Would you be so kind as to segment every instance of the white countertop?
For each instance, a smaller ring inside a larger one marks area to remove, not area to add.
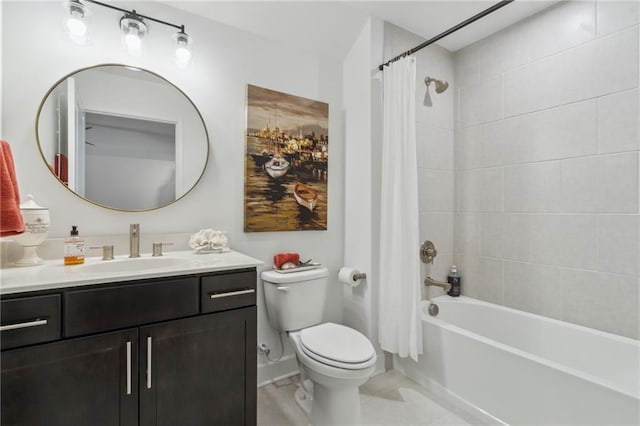
[[[126,256],[118,256],[113,260],[105,261],[98,257],[86,258],[85,263],[81,265],[64,266],[62,259],[44,261],[42,265],[26,267],[16,267],[4,268],[0,270],[0,294],[10,294],[33,291],[57,289],[95,284],[182,275],[239,269],[260,266],[263,262],[238,252],[232,251],[221,253],[197,254],[192,251],[165,252],[164,257],[156,259],[181,259],[173,265],[163,265],[144,269],[102,272],[91,270],[92,265],[99,265],[113,262],[117,269],[116,262],[122,264],[137,261]],[[151,254],[147,254],[138,259],[151,258]]]

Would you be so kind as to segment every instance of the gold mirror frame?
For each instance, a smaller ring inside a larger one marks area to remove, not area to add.
[[[157,210],[171,205],[182,199],[194,189],[202,179],[207,168],[209,160],[210,150],[210,140],[208,130],[205,122],[199,110],[189,96],[173,83],[162,76],[152,71],[140,67],[116,63],[104,63],[78,69],[68,74],[57,80],[45,94],[39,106],[35,120],[35,124],[36,140],[41,157],[45,165],[49,171],[64,188],[79,198],[96,206],[110,210],[125,212],[136,213]],[[206,158],[200,174],[198,178],[188,190],[171,202],[153,208],[134,210],[123,209],[101,204],[82,196],[66,185],[54,171],[48,162],[43,151],[40,139],[39,126],[40,115],[45,104],[50,94],[64,81],[68,78],[81,72],[93,69],[107,66],[132,68],[149,73],[170,85],[183,95],[187,101],[191,104],[202,124],[206,141]]]

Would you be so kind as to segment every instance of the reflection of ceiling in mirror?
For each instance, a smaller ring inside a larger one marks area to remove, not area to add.
[[[175,123],[170,123],[133,118],[105,114],[93,113],[86,113],[86,126],[96,125],[104,127],[109,127],[130,130],[175,138]]]
[[[160,78],[149,72],[145,72],[140,70],[134,69],[124,66],[103,66],[103,67],[91,69],[87,71],[93,72],[104,73],[127,78],[166,85],[167,83],[166,81]]]
[[[175,135],[175,124],[100,114],[86,113],[86,153],[88,161],[89,156],[102,156],[106,162],[110,159],[118,158],[130,161],[141,158],[148,160],[158,160],[171,162],[171,169],[175,167],[176,146]],[[86,167],[86,175],[89,176],[90,168]]]

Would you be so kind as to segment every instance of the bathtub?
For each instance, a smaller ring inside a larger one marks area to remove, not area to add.
[[[428,301],[423,302],[423,323],[424,353],[417,364],[409,359],[401,360],[399,367],[418,382],[437,387],[450,398],[498,423],[520,425],[640,425],[640,342],[635,340],[465,297],[453,298],[446,295],[432,299],[439,307],[439,313],[435,318],[427,313]]]

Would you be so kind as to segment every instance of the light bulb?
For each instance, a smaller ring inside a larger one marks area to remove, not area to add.
[[[179,46],[176,50],[176,61],[177,65],[181,67],[185,67],[189,64],[191,57],[191,53],[188,48],[183,46]]]
[[[141,46],[141,40],[137,33],[136,29],[131,28],[129,33],[125,35],[124,40],[128,50],[132,51],[139,50]]]
[[[72,36],[81,37],[85,36],[87,30],[87,26],[83,19],[84,18],[80,15],[72,12],[70,16],[67,21],[67,27],[69,32]]]

